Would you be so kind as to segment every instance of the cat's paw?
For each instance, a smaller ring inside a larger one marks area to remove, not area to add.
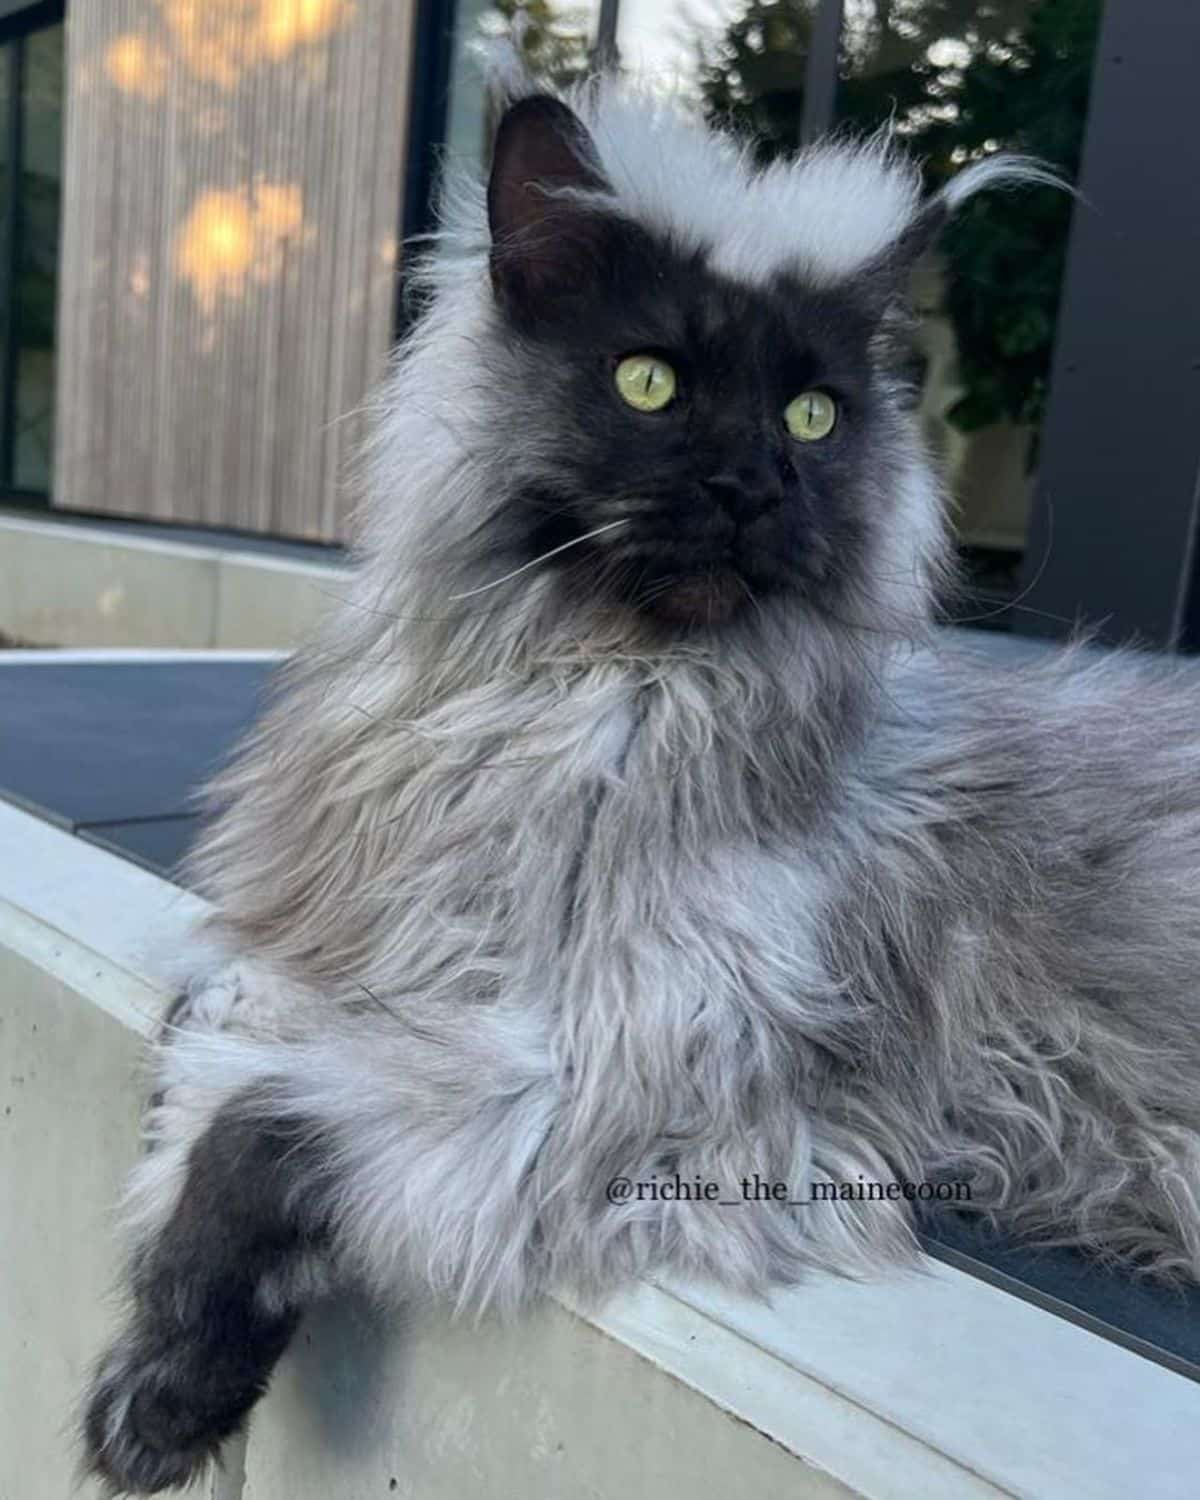
[[[218,1405],[190,1388],[187,1366],[173,1351],[156,1352],[134,1338],[117,1345],[100,1368],[87,1395],[83,1423],[84,1467],[115,1495],[148,1495],[192,1483],[218,1455],[221,1445],[238,1427],[259,1391],[229,1394]]]

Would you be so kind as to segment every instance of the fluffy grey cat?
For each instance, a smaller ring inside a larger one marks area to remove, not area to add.
[[[635,1275],[670,1269],[757,1293],[818,1267],[865,1275],[917,1252],[906,1198],[724,1207],[640,1191],[614,1202],[611,1180],[736,1183],[756,1172],[803,1201],[814,1181],[969,1179],[974,1205],[1005,1225],[1177,1275],[1200,1270],[1200,693],[1163,661],[1079,650],[1014,669],[930,638],[931,597],[947,566],[946,511],[899,378],[911,264],[966,195],[1037,171],[1007,159],[970,168],[926,201],[914,166],[882,142],[826,144],[759,171],[747,150],[610,83],[561,98],[525,91],[502,116],[489,183],[451,185],[440,248],[424,270],[429,303],[382,393],[364,473],[361,562],[349,595],[215,792],[221,808],[197,867],[217,914],[158,1052],[151,1150],[134,1178],[128,1325],[95,1374],[84,1425],[90,1465],[115,1491],[152,1492],[195,1476],[260,1395],[306,1304],[335,1277],[356,1277],[387,1296],[432,1289],[462,1308],[515,1310],[551,1287],[595,1295]]]

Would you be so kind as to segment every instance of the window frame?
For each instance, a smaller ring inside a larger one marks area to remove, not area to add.
[[[48,510],[52,503],[52,484],[44,491],[15,484],[18,384],[21,312],[17,291],[22,235],[21,165],[24,141],[23,91],[26,43],[30,37],[66,21],[66,0],[40,0],[0,19],[0,68],[8,69],[8,100],[0,125],[5,140],[0,155],[12,165],[5,191],[0,196],[0,214],[6,222],[6,233],[0,236],[5,251],[0,257],[0,466],[0,503]]]
[[[1200,135],[1190,128],[1192,78],[1164,88],[1163,39],[1169,29],[1180,34],[1173,56],[1200,55],[1200,8],[1191,0],[1162,0],[1151,25],[1141,0],[1104,0],[1079,180],[1079,201],[1073,217],[1030,522],[1017,597],[994,612],[994,623],[1018,634],[1064,638],[1084,626],[1104,638],[1173,650],[1200,650],[1200,550],[1194,541],[1200,512],[1200,424],[1195,420],[1196,376],[1200,369],[1200,280],[1192,273],[1200,240],[1200,203],[1174,186],[1200,179]],[[427,230],[433,215],[434,163],[446,126],[446,84],[455,23],[455,0],[422,0],[418,7],[418,63],[436,34],[439,62],[413,106],[404,220],[404,237]],[[1114,348],[1158,376],[1155,392],[1160,440],[1140,472],[1126,447],[1119,463],[1087,466],[1082,457],[1111,378]],[[814,140],[834,124],[843,0],[819,0],[806,79],[803,139]],[[1161,281],[1165,257],[1181,320],[1199,336],[1193,359],[1165,375],[1170,350],[1164,328],[1146,317],[1138,274]],[[1120,148],[1133,106],[1147,136],[1173,144],[1134,165]],[[620,0],[603,0],[597,55],[615,58]],[[1146,170],[1163,178],[1156,212],[1123,215],[1122,206],[1143,201]],[[1112,332],[1106,343],[1091,336],[1099,305]],[[1119,240],[1121,264],[1132,274],[1114,279],[1109,264]],[[1147,526],[1146,494],[1155,496],[1154,524]],[[1145,483],[1133,489],[1130,472],[1139,472]]]

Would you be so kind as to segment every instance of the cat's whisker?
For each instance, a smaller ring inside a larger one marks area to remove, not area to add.
[[[605,524],[557,546],[490,582],[473,589],[447,596],[452,601],[472,597],[497,587],[537,566],[553,557],[615,528],[629,524],[626,520],[617,520]]]
[[[316,591],[354,612],[384,619],[399,624],[455,624],[465,620],[502,614],[505,606],[501,603],[492,606],[486,605],[477,609],[466,609],[450,615],[420,614],[388,610],[368,605],[347,595],[316,585]],[[325,657],[326,660],[361,660],[352,654],[344,657]]]
[[[1009,609],[1024,607],[1023,602],[1038,586],[1050,561],[1054,539],[1054,512],[1052,496],[1046,495],[1047,533],[1045,549],[1033,576],[1023,590],[1011,601],[1001,605],[989,612],[974,617],[974,622],[978,623],[993,618]]]
[[[765,622],[765,615],[761,604],[750,584],[739,572],[735,576],[737,582],[758,615],[761,622]]]

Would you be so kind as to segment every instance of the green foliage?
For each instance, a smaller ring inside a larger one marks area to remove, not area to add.
[[[557,86],[562,87],[586,75],[590,68],[589,45],[589,11],[585,5],[559,6],[548,0],[496,0],[484,23],[486,32],[493,36],[510,35],[515,20],[520,17],[524,23],[521,52],[531,72]]]
[[[1007,417],[1036,424],[1042,416],[1073,201],[1065,194],[1043,188],[1023,191],[1020,203],[1008,196],[984,195],[969,202],[948,229],[944,243],[953,273],[948,290],[948,306],[958,337],[960,369],[968,392],[948,415],[967,430]],[[1102,0],[1043,0],[1032,6],[1028,24],[1006,47],[984,50],[963,71],[954,144],[973,158],[996,142],[1052,162],[1073,179],[1078,168]]]
[[[753,135],[759,143],[759,155],[764,162],[799,147],[804,94],[805,72],[816,0],[753,0],[731,24],[715,49],[700,48],[700,87],[706,111],[714,123]]]
[[[867,132],[888,121],[922,159],[930,186],[940,185],[961,165],[1003,147],[1036,155],[1073,177],[1077,171],[1102,0],[848,0],[839,57],[839,122]],[[945,237],[951,273],[946,303],[956,326],[965,394],[948,415],[966,430],[1005,419],[1036,423],[1042,413],[1072,200],[1049,188],[1030,188],[1016,195],[986,195],[967,204]],[[763,159],[797,149],[803,108],[804,78],[817,0],[749,0],[715,47],[702,51],[700,81],[705,108],[713,120],[752,130],[760,137]]]

